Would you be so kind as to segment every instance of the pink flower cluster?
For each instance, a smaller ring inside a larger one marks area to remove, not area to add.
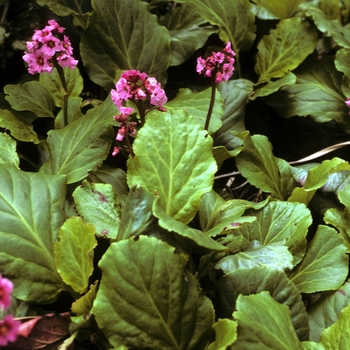
[[[116,138],[117,141],[121,142],[127,133],[133,137],[136,133],[136,122],[130,121],[130,115],[134,112],[134,108],[127,106],[127,102],[130,101],[138,108],[140,115],[155,108],[164,111],[163,105],[167,102],[167,97],[159,82],[153,77],[149,77],[148,75],[137,70],[129,70],[122,73],[120,78],[115,85],[116,89],[111,89],[111,96],[112,100],[120,112],[120,115],[115,116],[114,119],[119,122],[120,126]],[[112,155],[116,155],[120,149],[115,146]]]
[[[23,55],[23,59],[28,65],[28,72],[31,74],[46,72],[50,73],[52,70],[56,61],[62,68],[69,67],[73,69],[79,62],[72,57],[73,51],[69,38],[62,33],[66,30],[62,27],[54,20],[49,20],[47,26],[41,30],[35,30],[32,40],[26,43],[28,51]]]
[[[197,57],[197,64],[196,71],[200,74],[202,74],[206,77],[211,77],[214,72],[215,75],[215,83],[219,83],[225,80],[226,81],[233,75],[234,67],[233,67],[235,60],[235,53],[231,48],[231,44],[232,43],[228,42],[222,52],[212,52],[212,55],[205,59],[201,57]]]
[[[14,320],[13,315],[6,315],[0,322],[0,347],[6,346],[9,342],[13,342],[16,340],[19,330],[21,322]],[[0,273],[0,313],[8,309],[11,304],[11,294],[13,289],[13,285],[11,281],[7,278],[3,278]]]

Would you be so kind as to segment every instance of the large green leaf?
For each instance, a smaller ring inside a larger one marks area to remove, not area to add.
[[[265,245],[261,245],[261,243],[257,241],[251,241],[249,245],[245,250],[233,255],[229,255],[221,259],[215,266],[216,269],[221,269],[226,274],[234,270],[242,268],[249,268],[263,266],[267,266],[278,270],[293,269],[293,257],[289,251],[287,246],[280,242],[272,243]]]
[[[115,193],[111,184],[91,184],[86,181],[83,181],[82,185],[76,188],[73,193],[73,196],[77,212],[83,217],[85,222],[93,224],[96,230],[96,234],[101,237],[112,239],[117,237],[120,221],[120,205],[118,201],[115,197]]]
[[[51,174],[63,174],[67,175],[67,183],[73,183],[85,178],[88,172],[97,168],[107,156],[112,138],[112,131],[113,118],[117,110],[109,96],[100,106],[89,110],[85,116],[69,124],[65,128],[58,130],[51,130],[48,134],[48,138],[47,142],[50,150],[50,156],[47,162],[41,167],[40,172]]]
[[[64,176],[56,176],[34,173],[29,173],[19,170],[15,165],[0,166],[0,215],[1,219],[0,236],[0,271],[14,282],[15,287],[13,296],[19,299],[36,303],[48,303],[54,300],[63,288],[63,283],[58,274],[55,265],[53,247],[58,235],[58,230],[65,220],[64,207],[66,190]]]
[[[285,19],[279,22],[276,29],[271,30],[270,34],[262,38],[258,45],[258,53],[256,59],[255,71],[260,75],[259,82],[268,81],[272,78],[278,78],[283,77],[285,73],[296,68],[308,55],[312,53],[317,43],[317,34],[315,30],[299,18],[295,18]]]
[[[173,51],[173,55],[171,65],[179,65],[190,59],[197,49],[203,47],[210,35],[217,32],[217,29],[211,26],[205,26],[205,21],[199,14],[193,4],[189,3],[186,3],[180,6],[177,6],[160,18],[160,24],[164,25],[169,31],[171,38],[171,46]]]
[[[123,344],[131,348],[150,348],[155,350],[178,349],[205,349],[212,335],[212,326],[214,322],[214,311],[211,303],[200,290],[197,282],[193,275],[186,270],[187,259],[185,255],[174,254],[174,248],[154,237],[141,236],[137,240],[131,239],[112,244],[100,261],[99,265],[102,270],[102,278],[98,293],[92,311],[100,328],[114,347]]]
[[[348,108],[344,102],[346,99],[341,89],[342,79],[342,74],[335,69],[333,59],[326,57],[322,59],[303,64],[293,72],[297,76],[297,80],[294,85],[282,87],[279,91],[268,98],[268,102],[282,117],[291,117],[296,115],[303,116],[310,116],[318,122],[326,122],[330,120],[335,120],[339,122],[346,122],[348,118]]]
[[[152,193],[156,193],[159,197],[159,204],[167,214],[182,222],[187,223],[192,219],[199,208],[201,195],[211,190],[216,170],[216,163],[212,155],[212,139],[184,110],[153,113],[149,116],[144,127],[139,130],[133,145],[135,157],[128,160],[128,172],[127,179],[129,187],[139,185]]]
[[[261,19],[282,19],[291,17],[297,11],[299,4],[304,0],[287,0],[283,1],[277,0],[252,0],[256,4],[254,7],[257,16]]]
[[[247,102],[249,94],[253,91],[253,84],[250,80],[242,79],[235,80],[232,80],[218,84],[218,88],[224,101],[224,114],[222,117],[222,127],[214,134],[214,141],[215,145],[224,145],[228,150],[232,150],[241,145],[241,139],[234,135],[233,132],[239,133],[245,131],[244,119],[245,113],[245,106]]]
[[[204,254],[213,251],[225,251],[227,248],[211,238],[206,234],[201,231],[194,228],[191,228],[182,222],[176,220],[169,216],[158,204],[158,199],[153,206],[153,213],[159,220],[159,226],[160,226],[170,232],[174,232],[177,236],[177,239],[187,251],[195,251]]]
[[[295,283],[301,293],[311,293],[328,290],[334,290],[339,288],[343,284],[348,273],[348,266],[349,260],[346,254],[346,248],[342,242],[342,240],[338,235],[336,230],[327,226],[320,225],[313,239],[308,245],[306,253],[304,258],[290,276],[291,280]]]
[[[350,304],[341,311],[338,321],[330,327],[323,331],[321,338],[321,344],[324,345],[325,349],[335,350],[342,349],[350,349]]]
[[[342,26],[338,20],[334,19],[329,19],[327,15],[320,10],[313,7],[306,10],[305,15],[312,18],[314,22],[318,29],[328,37],[332,36],[334,40],[339,46],[350,49],[350,36],[347,28]]]
[[[83,222],[82,218],[78,217],[72,217],[67,219],[60,229],[57,242],[55,244],[54,250],[57,269],[63,281],[70,286],[77,292],[81,294],[87,291],[89,279],[93,271],[93,250],[97,244],[95,236],[95,226]]]
[[[263,135],[256,135],[250,136],[248,133],[243,140],[243,149],[236,158],[236,162],[238,169],[241,173],[251,184],[265,192],[270,193],[275,197],[282,200],[286,198],[292,189],[293,183],[292,173],[289,165],[283,160],[275,157],[272,152],[272,147],[267,137]]]
[[[11,164],[17,166],[15,167],[19,167],[19,159],[18,155],[16,151],[16,147],[17,145],[15,140],[14,140],[8,135],[4,133],[0,133],[0,165],[7,164]]]
[[[5,98],[10,103],[12,108],[18,111],[30,111],[34,113],[37,117],[54,117],[54,114],[53,114],[55,107],[54,101],[52,96],[48,89],[38,81],[30,81],[20,85],[15,85],[13,84],[5,86],[4,91],[7,95]]]
[[[94,11],[89,20],[89,24],[82,37],[80,50],[85,67],[91,79],[108,90],[112,88],[115,81],[116,70],[137,69],[157,78],[161,82],[166,83],[166,70],[170,63],[171,58],[170,37],[166,28],[158,24],[156,16],[149,13],[148,6],[145,2],[137,0],[122,0],[118,1],[108,0],[92,0]]]
[[[89,0],[36,0],[36,2],[40,5],[44,6],[48,6],[53,12],[59,16],[67,16],[73,14],[83,14],[84,12],[91,11],[91,1]]]
[[[350,305],[350,284],[346,283],[338,290],[330,294],[323,294],[317,301],[312,304],[308,310],[309,321],[310,327],[310,339],[317,342],[320,340],[321,334],[324,330],[334,324],[338,319],[341,312],[346,306]]]
[[[234,231],[234,235],[242,235],[249,241],[257,240],[265,245],[276,242],[280,242],[286,240],[286,244],[294,257],[294,265],[300,261],[304,255],[305,251],[306,239],[308,228],[312,222],[311,214],[304,204],[278,201],[268,203],[268,204],[256,214],[257,220],[245,226]]]
[[[258,294],[246,296],[240,295],[237,300],[237,310],[233,315],[238,322],[238,338],[234,344],[234,348],[245,350],[287,350],[291,349],[296,350],[302,349],[301,343],[298,339],[290,318],[290,313],[288,307],[277,302],[272,297],[268,291],[263,291]]]
[[[47,88],[51,94],[55,101],[55,105],[59,107],[63,107],[65,90],[64,89],[60,77],[56,68],[54,68],[51,73],[45,72],[41,74],[40,73],[39,82]],[[67,97],[78,97],[81,93],[83,89],[83,81],[78,68],[72,69],[68,67],[63,70],[67,86]]]
[[[246,269],[246,268],[233,271],[218,280],[219,309],[219,317],[230,317],[236,306],[236,300],[240,294],[245,295],[256,294],[262,291],[268,291],[275,300],[281,304],[285,305],[290,309],[292,322],[298,336],[300,340],[307,340],[309,336],[308,316],[303,301],[299,292],[295,285],[288,278],[285,273],[272,268],[264,267],[257,267]]]
[[[175,110],[182,109],[184,110],[195,119],[197,123],[201,125],[204,128],[205,123],[209,105],[211,100],[211,87],[198,93],[194,93],[189,89],[180,89],[176,97],[168,103],[167,103],[165,107],[167,110],[171,109]],[[221,118],[224,112],[223,109],[223,101],[221,95],[217,92],[215,98],[214,108],[212,113],[208,131],[211,133],[213,133],[219,129],[222,125]]]
[[[219,27],[219,36],[222,41],[226,42],[231,41],[233,49],[237,53],[241,50],[248,50],[251,46],[255,38],[255,34],[254,15],[251,10],[249,0],[218,0],[214,1],[208,0],[180,0],[179,3],[190,2],[196,5],[198,13],[206,20],[210,23]]]

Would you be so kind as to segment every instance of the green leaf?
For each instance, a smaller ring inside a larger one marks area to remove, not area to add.
[[[182,222],[187,223],[193,218],[200,206],[200,199],[203,194],[211,190],[217,166],[212,154],[212,139],[184,110],[175,111],[151,113],[144,126],[139,131],[133,145],[135,157],[128,159],[128,171],[127,180],[130,188],[137,185],[141,186],[151,193],[156,193],[159,197],[159,204],[167,214]]]
[[[185,246],[186,250],[195,251],[201,254],[206,254],[211,251],[225,251],[227,248],[214,240],[207,235],[201,231],[194,228],[190,228],[185,224],[181,222],[174,219],[165,213],[165,211],[158,205],[159,199],[153,205],[153,215],[159,219],[159,226],[160,226],[170,232],[173,232],[177,234],[177,240]]]
[[[340,235],[343,239],[343,243],[346,247],[347,249],[346,253],[350,253],[350,213],[348,209],[341,211],[335,208],[329,208],[325,213],[323,219],[325,223],[334,227],[338,230]]]
[[[165,105],[168,112],[171,109],[175,111],[180,109],[184,110],[192,117],[196,120],[196,122],[204,128],[205,123],[209,105],[211,100],[211,88],[207,89],[197,93],[193,93],[190,89],[180,89],[179,92],[175,98]],[[212,113],[210,122],[209,127],[209,133],[213,133],[221,127],[222,123],[220,119],[224,112],[223,109],[223,101],[221,95],[217,92],[215,98],[214,108]]]
[[[199,221],[201,229],[204,231],[208,230],[214,217],[214,213],[220,208],[221,204],[222,206],[225,202],[225,200],[217,193],[212,189],[211,191],[206,193],[202,196],[199,211]]]
[[[350,305],[347,305],[341,312],[339,319],[335,324],[323,331],[321,338],[321,344],[327,349],[333,350],[340,349],[348,349],[350,346]]]
[[[115,193],[111,184],[91,184],[84,180],[81,186],[77,187],[73,192],[73,196],[77,212],[83,217],[85,222],[93,224],[94,227],[98,236],[111,239],[115,239],[117,237],[120,221],[120,210],[118,201],[115,197]]]
[[[269,267],[255,267],[247,269],[246,268],[233,271],[226,275],[220,278],[217,285],[218,289],[218,309],[219,317],[230,317],[236,306],[236,300],[239,295],[245,295],[256,294],[267,290],[276,301],[287,306],[290,310],[292,323],[300,340],[307,340],[309,337],[309,331],[308,316],[301,296],[297,288],[283,272]]]
[[[253,83],[249,80],[241,79],[240,79],[223,82],[218,85],[218,88],[224,101],[224,114],[222,117],[222,127],[214,134],[214,141],[215,145],[224,145],[228,150],[232,150],[241,145],[242,141],[239,137],[233,135],[233,131],[237,132],[237,133],[245,131],[244,119],[245,113],[245,106],[247,102],[249,94],[253,91]]]
[[[346,248],[342,242],[335,229],[325,226],[320,225],[313,239],[308,245],[305,256],[301,263],[292,273],[289,277],[295,284],[301,293],[312,293],[321,291],[338,289],[343,283],[348,273],[348,258],[346,254]]]
[[[306,10],[305,15],[312,18],[318,30],[325,34],[325,36],[330,37],[332,36],[334,41],[340,46],[345,48],[350,49],[350,36],[346,27],[343,27],[339,21],[335,19],[329,19],[325,13],[320,10],[313,7]]]
[[[19,167],[19,159],[18,155],[16,151],[16,147],[17,145],[15,140],[14,140],[8,135],[4,133],[0,133],[0,165],[7,164],[11,164],[17,166],[15,167]]]
[[[268,198],[260,203],[255,203],[243,200],[230,200],[226,201],[216,208],[214,212],[206,212],[200,211],[200,217],[204,215],[208,215],[207,218],[208,220],[207,225],[202,228],[208,236],[213,237],[215,236],[239,227],[243,224],[255,221],[255,216],[242,216],[245,211],[250,208],[259,209],[266,205],[269,200]]]
[[[253,91],[250,96],[250,100],[254,100],[258,97],[268,96],[277,91],[284,86],[288,86],[293,85],[296,81],[296,77],[293,73],[289,72],[287,72],[283,77],[274,81],[270,81],[267,83],[263,83],[263,85],[258,85],[256,90]]]
[[[22,300],[35,303],[49,303],[56,299],[63,287],[63,283],[58,274],[55,266],[53,248],[59,229],[65,220],[64,207],[66,191],[64,176],[53,176],[35,173],[27,173],[18,169],[13,165],[8,164],[0,168],[0,211],[1,223],[0,234],[1,238],[0,251],[0,271],[10,279],[15,285],[13,296]]]
[[[323,294],[316,302],[312,303],[308,311],[309,320],[310,328],[310,339],[317,342],[320,340],[321,334],[324,330],[334,324],[339,318],[340,313],[346,306],[350,305],[350,283],[345,283],[340,289],[330,294]]]
[[[91,285],[87,293],[72,303],[71,311],[77,315],[78,316],[90,314],[90,310],[92,309],[94,299],[95,299],[97,293],[98,285],[98,281],[95,281],[95,283]]]
[[[233,315],[238,322],[238,337],[234,345],[235,348],[239,349],[280,350],[285,350],[290,349],[297,350],[302,348],[292,324],[288,307],[277,302],[271,297],[270,293],[265,290],[255,295],[244,296],[240,295],[237,300],[237,310]]]
[[[4,98],[10,103],[12,108],[18,111],[30,111],[34,113],[37,117],[50,117],[54,118],[54,114],[53,114],[55,107],[54,101],[48,89],[38,81],[30,81],[20,85],[9,84],[4,87],[4,92],[8,95]]]
[[[293,72],[297,76],[297,80],[294,85],[282,87],[279,91],[266,100],[282,117],[288,118],[296,115],[303,116],[311,116],[316,122],[326,122],[332,120],[345,123],[348,116],[348,107],[344,104],[345,98],[341,90],[342,78],[342,74],[335,69],[333,59],[329,57],[325,57],[320,60],[314,60],[311,62],[303,64]]]
[[[70,286],[77,292],[81,294],[87,291],[89,278],[93,271],[93,250],[97,244],[95,237],[95,226],[83,222],[82,218],[78,217],[72,217],[67,219],[60,229],[57,242],[56,242],[54,247],[56,267],[63,281]]]
[[[293,184],[293,179],[290,167],[287,162],[274,156],[272,152],[272,147],[267,137],[262,135],[256,135],[250,136],[248,133],[243,140],[243,150],[236,156],[236,165],[241,173],[251,184],[265,192],[270,193],[275,197],[282,200],[286,198],[291,191]]]
[[[128,193],[128,187],[126,183],[126,173],[122,169],[109,167],[103,164],[99,169],[90,173],[89,176],[93,182],[101,182],[112,185],[115,192],[120,202],[123,203],[125,197]]]
[[[323,346],[322,344],[313,342],[311,341],[303,341],[301,344],[303,350],[326,350]]]
[[[32,142],[36,144],[41,143],[36,133],[33,129],[33,126],[30,120],[23,116],[21,112],[17,112],[13,110],[12,111],[5,109],[0,109],[0,127],[1,127],[10,131],[12,136],[16,139],[20,141],[28,142]]]
[[[222,41],[226,42],[231,41],[233,49],[237,54],[240,50],[248,50],[251,46],[255,38],[255,33],[254,16],[251,10],[250,4],[248,0],[218,0],[214,2],[210,0],[188,0],[190,2],[195,4],[198,12],[201,16],[211,24],[219,27],[219,36]],[[180,3],[189,2],[186,0],[179,0]]]
[[[299,4],[304,0],[290,0],[286,1],[274,0],[252,0],[256,4],[254,7],[256,15],[261,19],[283,19],[291,17],[297,11]]]
[[[336,67],[338,71],[343,72],[350,80],[350,69],[349,65],[350,61],[350,50],[348,49],[341,49],[336,52],[335,61],[335,67]]]
[[[112,244],[100,261],[99,265],[102,270],[102,278],[99,290],[93,306],[93,313],[100,328],[114,347],[122,344],[132,348],[151,348],[155,350],[176,349],[205,349],[212,335],[212,326],[214,322],[214,312],[212,304],[200,290],[198,283],[192,274],[186,270],[187,258],[184,254],[174,254],[174,248],[154,237],[149,237],[140,235],[137,241],[131,239]]]
[[[226,350],[228,346],[229,346],[234,343],[237,337],[237,322],[234,321],[229,319],[218,319],[218,321],[214,323],[213,327],[215,331],[216,335],[215,341],[209,345],[208,350]]]
[[[285,243],[288,247],[294,258],[294,266],[301,260],[305,253],[306,237],[308,229],[312,222],[311,214],[304,204],[278,201],[274,201],[269,203],[256,214],[257,218],[256,221],[234,231],[235,236],[242,234],[248,241],[259,240],[264,246],[276,242],[280,242],[285,240]]]
[[[349,170],[350,166],[348,162],[342,159],[336,157],[331,160],[326,160],[322,162],[323,163],[312,168],[308,171],[306,180],[303,187],[297,188],[294,189],[288,201],[305,203],[307,205],[311,200],[316,192],[316,190],[322,187],[327,181],[329,175],[339,171]]]
[[[258,50],[255,69],[256,73],[260,75],[258,82],[269,81],[273,78],[278,78],[283,77],[285,73],[296,68],[308,55],[312,53],[317,44],[317,33],[307,22],[303,21],[299,18],[295,18],[285,19],[279,22],[276,29],[271,30],[270,34],[262,38],[258,45]]]
[[[73,183],[81,180],[86,177],[88,172],[97,168],[107,156],[112,138],[112,131],[113,117],[116,113],[116,108],[111,99],[108,97],[100,106],[89,110],[84,118],[81,118],[69,124],[65,128],[58,130],[51,130],[48,134],[47,142],[50,150],[50,157],[46,163],[41,167],[40,172],[51,174],[63,174],[67,175],[67,183]]]
[[[129,237],[136,236],[144,232],[151,224],[153,220],[152,210],[152,206],[154,201],[156,197],[152,194],[146,191],[141,187],[133,187],[130,191],[122,207],[120,224],[117,239],[119,241],[124,239],[128,239]]]
[[[59,107],[63,107],[64,103],[64,97],[65,91],[62,84],[60,77],[56,68],[54,68],[51,73],[43,72],[45,73],[40,74],[39,81],[42,85],[46,87],[51,94],[55,102],[55,105]],[[66,80],[67,88],[67,97],[79,97],[83,89],[83,80],[81,76],[78,68],[72,69],[68,67],[63,69],[64,75]]]
[[[293,257],[286,246],[281,242],[273,243],[265,245],[261,245],[261,243],[257,241],[251,241],[249,245],[245,250],[233,255],[229,255],[221,259],[215,266],[216,269],[221,269],[226,274],[234,270],[242,268],[249,268],[263,266],[267,266],[278,270],[293,269]]]
[[[89,19],[88,27],[83,34],[80,49],[83,62],[91,80],[109,90],[113,87],[116,70],[137,69],[157,78],[163,84],[166,80],[166,71],[171,61],[170,37],[166,28],[158,24],[157,17],[149,13],[147,4],[143,1],[129,0],[114,1],[110,0],[92,0],[92,4],[95,10]]]
[[[171,38],[171,47],[173,51],[173,55],[171,63],[172,66],[180,65],[191,58],[195,51],[204,46],[207,40],[210,35],[217,32],[217,29],[211,26],[205,26],[205,21],[198,13],[194,5],[190,3],[186,3],[180,6],[177,6],[173,9],[165,14],[164,18],[160,17],[160,24],[165,26],[169,31]]]

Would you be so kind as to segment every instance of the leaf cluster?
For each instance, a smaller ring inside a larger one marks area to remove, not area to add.
[[[63,86],[57,69],[34,78],[24,74],[16,81],[5,85],[0,96],[0,273],[14,282],[13,305],[8,312],[18,317],[33,317],[10,349],[38,349],[44,340],[45,348],[144,349],[333,349],[350,348],[349,332],[350,164],[345,158],[331,157],[318,163],[292,162],[277,156],[267,135],[250,132],[246,122],[249,111],[261,105],[281,118],[306,117],[317,123],[335,123],[347,136],[350,129],[348,108],[344,102],[350,94],[350,37],[349,26],[350,6],[346,1],[270,0],[182,0],[175,2],[159,0],[80,0],[36,0],[34,8],[63,23],[71,34],[75,53],[81,61],[77,69],[64,68],[67,90]],[[162,82],[169,97],[164,111],[151,111],[133,141],[133,155],[110,156],[117,128],[113,116],[119,113],[108,94],[123,70],[138,69]],[[217,86],[214,109],[208,131],[203,128],[211,96],[208,82],[195,76],[195,59],[213,45],[222,45],[229,40],[236,54],[234,78]],[[233,174],[224,174],[228,165]],[[221,178],[231,178],[222,186]]]

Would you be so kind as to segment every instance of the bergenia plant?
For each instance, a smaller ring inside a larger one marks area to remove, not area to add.
[[[201,350],[236,349],[350,349],[350,285],[349,281],[350,225],[350,158],[346,146],[350,145],[350,31],[350,4],[345,1],[180,0],[176,1],[140,0],[34,1],[0,0],[0,228],[0,349],[103,349]]]
[[[147,113],[156,108],[161,111],[165,111],[163,106],[167,101],[167,97],[159,82],[153,77],[149,77],[146,73],[135,70],[130,70],[122,73],[120,78],[115,85],[116,89],[111,89],[111,96],[112,100],[118,109],[120,114],[113,117],[118,122],[120,127],[116,136],[116,141],[121,142],[125,138],[130,154],[133,155],[133,152],[129,138],[129,135],[134,136],[136,135],[136,128],[137,122],[131,120],[130,116],[134,112],[134,108],[126,106],[129,100],[137,109],[139,116],[141,126],[145,125],[145,118]],[[121,148],[115,145],[112,154],[113,155],[118,154]]]
[[[203,76],[211,78],[211,86],[212,90],[211,99],[208,111],[204,128],[206,130],[208,130],[209,124],[215,101],[216,85],[223,81],[227,81],[233,75],[235,58],[234,60],[235,53],[232,51],[230,42],[228,42],[223,50],[219,52],[212,52],[212,55],[205,59],[201,57],[197,57],[197,65],[196,69],[199,74],[203,74]]]

